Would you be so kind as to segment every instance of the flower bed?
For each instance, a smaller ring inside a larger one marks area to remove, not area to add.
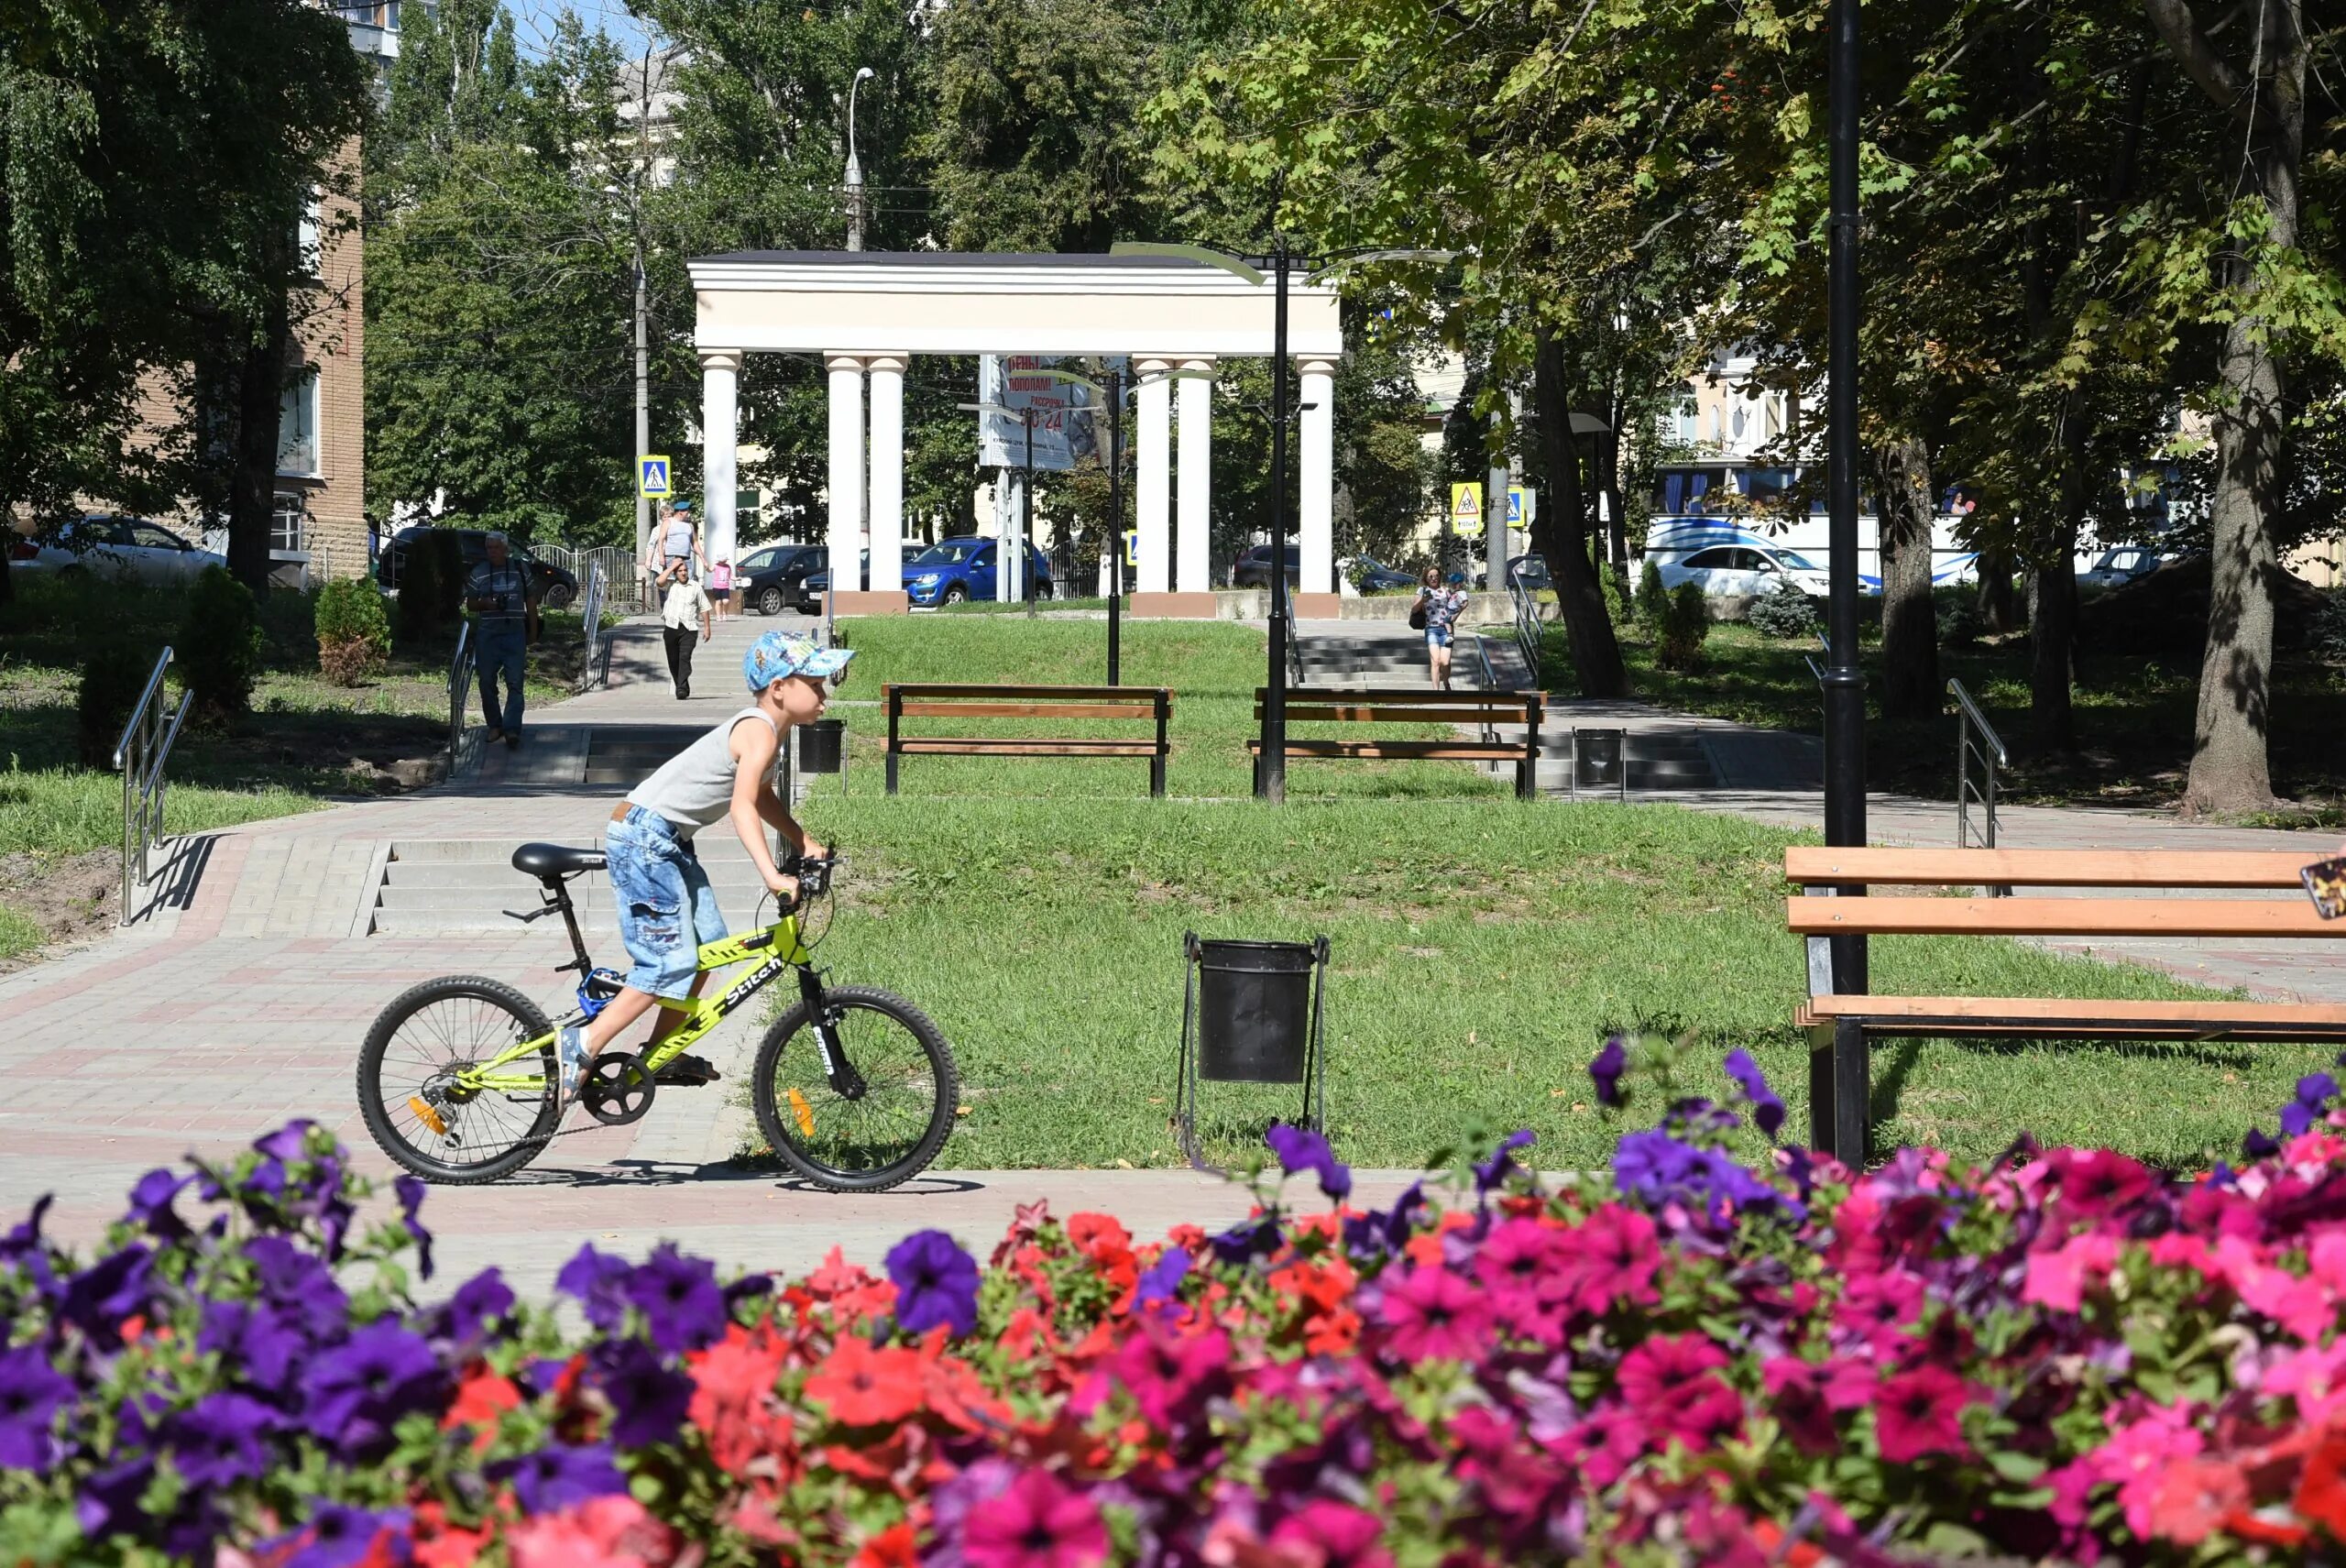
[[[103,1255],[84,1264],[40,1237],[40,1210],[0,1242],[0,1562],[191,1560],[236,1564],[653,1565],[769,1562],[1075,1568],[1107,1563],[1288,1568],[1549,1562],[1872,1563],[1966,1556],[2210,1563],[2334,1554],[2346,1536],[2346,1146],[2326,1074],[2304,1080],[2278,1142],[2255,1136],[2241,1166],[2176,1181],[2110,1152],[2022,1148],[1985,1171],[1912,1150],[1862,1178],[1792,1148],[1749,1168],[1727,1152],[1743,1119],[1773,1135],[1783,1108],[1739,1052],[1725,1104],[1674,1097],[1654,1126],[1624,1136],[1612,1172],[1543,1188],[1519,1166],[1521,1134],[1434,1202],[1416,1190],[1382,1213],[1343,1208],[1351,1178],[1315,1135],[1274,1129],[1280,1171],[1310,1178],[1338,1207],[1139,1244],[1109,1216],[1024,1212],[984,1266],[935,1231],[904,1241],[877,1277],[838,1257],[804,1279],[719,1281],[712,1266],[663,1248],[638,1266],[583,1248],[559,1279],[592,1328],[572,1342],[488,1271],[429,1308],[410,1299],[406,1264],[431,1272],[420,1185],[400,1182],[400,1219],[359,1235],[341,1150],[301,1123],[265,1137],[234,1165],[148,1175]],[[1661,1048],[1610,1047],[1595,1067],[1601,1096],[1689,1078]]]

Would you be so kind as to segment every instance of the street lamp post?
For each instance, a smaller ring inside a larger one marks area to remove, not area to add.
[[[1032,488],[1034,473],[1034,408],[1016,408],[992,402],[957,403],[958,411],[1003,414],[1019,418],[1024,428],[1020,535],[1014,557],[1010,539],[999,539],[996,572],[996,602],[1005,602],[1012,585],[1023,582],[1025,569],[1025,546],[1032,532]]]
[[[1828,362],[1829,666],[1823,676],[1825,725],[1825,837],[1829,846],[1859,846],[1867,842],[1863,677],[1858,663],[1858,548],[1859,499],[1858,477],[1859,278],[1858,271],[1859,142],[1858,0],[1834,0],[1829,26],[1830,138],[1829,145]],[[1861,1167],[1868,1154],[1869,1073],[1862,1028],[1836,1025],[1832,1049],[1811,1055],[1812,1139],[1854,1168]],[[1869,990],[1867,948],[1863,938],[1836,938],[1831,942],[1833,991],[1858,994]],[[1862,895],[1863,886],[1842,885],[1842,896]]]
[[[1120,685],[1121,640],[1121,604],[1124,592],[1121,415],[1124,383],[1123,370],[1119,367],[1109,370],[1107,404],[1109,415],[1109,517],[1102,541],[1110,560],[1108,624],[1107,685]]]
[[[855,130],[855,108],[857,93],[861,82],[875,77],[875,71],[868,66],[859,68],[851,82],[848,113],[848,153],[845,174],[849,222],[846,249],[859,253],[864,247],[863,180],[856,148]]]

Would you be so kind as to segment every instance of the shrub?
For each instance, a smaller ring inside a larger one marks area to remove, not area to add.
[[[288,587],[274,586],[255,598],[261,637],[264,667],[304,672],[316,666],[318,648],[313,628],[316,590],[295,591]]]
[[[152,670],[158,651],[118,639],[93,645],[82,664],[76,700],[77,744],[81,764],[93,770],[111,770],[115,746]]]
[[[2220,1564],[2335,1559],[2346,1535],[2346,1409],[2332,1339],[2346,1290],[2333,1212],[2346,1180],[2346,1123],[2327,1074],[2301,1081],[2279,1141],[2253,1135],[2240,1167],[2178,1180],[2110,1151],[2022,1148],[1986,1170],[1913,1148],[1870,1174],[1795,1148],[1769,1148],[1786,1109],[1741,1050],[1708,1100],[1687,1052],[1615,1039],[1590,1069],[1606,1113],[1651,1098],[1657,1124],[1621,1136],[1608,1171],[1534,1181],[1517,1134],[1439,1206],[1414,1188],[1388,1212],[1343,1208],[1352,1178],[1319,1135],[1277,1126],[1261,1212],[1216,1235],[1188,1225],[1153,1245],[1103,1214],[1023,1212],[984,1266],[937,1230],[907,1236],[878,1277],[835,1255],[811,1277],[720,1283],[714,1266],[663,1245],[640,1265],[582,1245],[557,1282],[587,1327],[575,1335],[488,1269],[428,1307],[413,1301],[406,1266],[433,1273],[422,1184],[402,1177],[379,1224],[355,1223],[367,1187],[323,1130],[295,1122],[232,1160],[145,1176],[102,1255],[86,1259],[41,1236],[39,1214],[0,1241],[0,1517],[27,1558],[256,1563],[972,1564],[1636,1563],[1666,1565],[2000,1560]],[[1285,1201],[1298,1177],[1340,1206],[1304,1215]]]
[[[1747,613],[1748,623],[1763,636],[1784,639],[1804,637],[1814,630],[1816,623],[1815,609],[1806,593],[1779,579],[1770,579],[1753,598]]]
[[[402,552],[398,585],[399,634],[404,640],[422,640],[455,620],[466,576],[460,548],[454,533],[434,527],[412,537]]]
[[[1658,564],[1650,559],[1644,563],[1639,576],[1633,607],[1637,624],[1651,641],[1659,642],[1667,622],[1669,593],[1662,582]]]
[[[1935,616],[1942,646],[1963,647],[1976,644],[1987,630],[1977,588],[1968,585],[1958,585],[1935,593]]]
[[[2311,618],[2309,641],[2316,656],[2330,663],[2346,663],[2346,587],[2333,587],[2323,592],[2319,604]]]
[[[340,579],[326,583],[317,595],[313,620],[321,671],[336,685],[355,685],[386,667],[390,645],[390,630],[381,595],[369,581]]]
[[[1608,566],[1600,569],[1598,574],[1609,620],[1616,631],[1627,630],[1633,623],[1634,617],[1628,584],[1623,575]]]
[[[1661,633],[1656,644],[1656,662],[1664,669],[1682,672],[1696,667],[1711,625],[1707,598],[1700,586],[1690,581],[1680,584],[1669,596],[1661,613]]]
[[[253,594],[223,567],[207,567],[193,583],[176,642],[176,665],[200,716],[218,717],[240,714],[249,709],[251,691],[260,667],[262,643]]]

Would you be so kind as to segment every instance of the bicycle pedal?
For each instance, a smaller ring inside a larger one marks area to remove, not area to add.
[[[722,1076],[707,1058],[687,1054],[680,1056],[660,1069],[654,1075],[654,1083],[665,1087],[696,1087],[719,1081]]]

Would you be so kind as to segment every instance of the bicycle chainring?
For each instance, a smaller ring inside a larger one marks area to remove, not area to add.
[[[658,1086],[638,1056],[632,1053],[606,1051],[597,1057],[580,1089],[580,1101],[591,1117],[606,1125],[626,1125],[641,1119],[651,1109]]]

